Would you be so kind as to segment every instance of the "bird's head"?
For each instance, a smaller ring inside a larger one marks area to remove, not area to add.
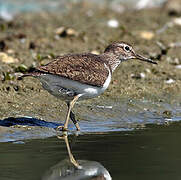
[[[144,57],[143,56],[136,53],[132,46],[127,43],[123,42],[115,42],[111,44],[105,49],[105,53],[110,53],[119,58],[120,61],[123,61],[131,59],[137,59],[143,61],[149,62],[150,63],[157,64],[156,62],[151,60],[151,59]]]

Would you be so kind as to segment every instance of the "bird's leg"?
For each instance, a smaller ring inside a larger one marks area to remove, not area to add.
[[[69,104],[67,113],[65,122],[63,128],[62,126],[58,126],[57,129],[58,131],[60,128],[64,131],[67,131],[68,127],[69,120],[71,112],[71,110],[73,107],[75,103],[78,99],[81,95],[82,97],[82,94],[79,94],[75,96],[74,97],[72,101],[71,100]]]
[[[80,168],[80,166],[76,160],[75,159],[71,151],[68,139],[68,135],[66,131],[63,135],[64,136],[56,136],[60,139],[64,139],[64,140],[66,144],[67,149],[70,161],[75,167]]]
[[[76,119],[75,120],[75,115],[71,110],[70,113],[70,118],[76,127],[77,130],[80,131],[80,128],[78,123]],[[67,103],[68,109],[70,105],[70,104],[68,101]]]
[[[70,118],[76,127],[77,131],[80,131],[80,127],[76,119],[75,120],[75,115],[71,110],[70,114]]]
[[[80,167],[76,160],[74,158],[72,153],[71,152],[70,146],[68,140],[67,136],[66,135],[65,140],[66,145],[68,152],[70,161],[75,167],[79,168]]]

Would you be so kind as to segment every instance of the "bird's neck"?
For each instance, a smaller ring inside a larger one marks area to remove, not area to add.
[[[111,71],[111,72],[115,72],[113,71],[117,68],[121,61],[120,60],[118,55],[112,52],[105,52],[102,54],[101,55],[104,59],[106,63],[110,67]]]

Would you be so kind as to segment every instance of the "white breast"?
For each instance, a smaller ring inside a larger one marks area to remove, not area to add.
[[[109,68],[105,63],[104,65],[108,71],[109,73],[107,78],[103,85],[103,87],[99,87],[91,86],[90,85],[86,88],[84,89],[85,95],[83,96],[88,96],[88,97],[92,96],[90,97],[95,97],[99,95],[105,91],[108,87],[110,83],[111,79],[111,73]]]
[[[109,73],[109,74],[103,86],[103,89],[101,90],[105,91],[108,87],[111,81],[111,73],[109,68],[105,63],[104,65],[107,69]]]

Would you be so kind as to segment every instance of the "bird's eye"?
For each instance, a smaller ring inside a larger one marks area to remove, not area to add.
[[[124,46],[124,50],[128,52],[131,50],[129,46],[125,45],[127,46]]]

